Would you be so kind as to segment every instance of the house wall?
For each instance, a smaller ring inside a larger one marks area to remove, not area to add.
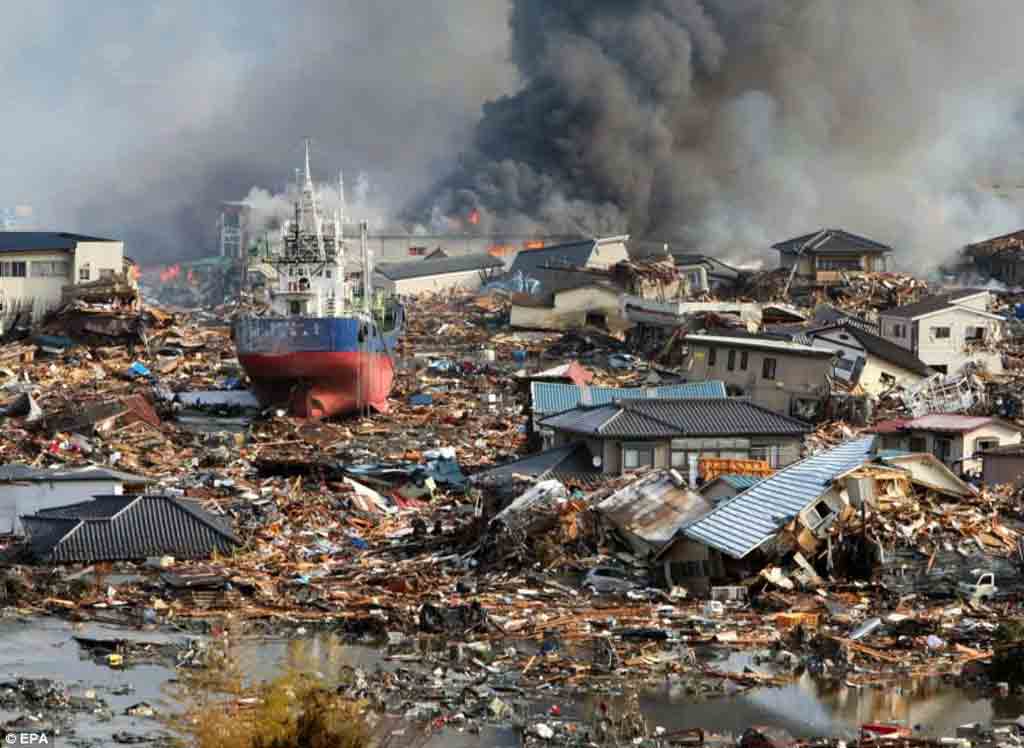
[[[6,252],[0,255],[0,262],[26,262],[26,277],[0,277],[0,316],[7,316],[17,310],[24,311],[31,310],[33,320],[38,320],[47,312],[60,305],[62,294],[62,287],[71,283],[72,256],[69,252],[50,251],[46,252]],[[69,275],[38,277],[32,275],[32,263],[41,261],[69,263]]]
[[[1004,484],[1018,484],[1024,481],[1024,455],[984,455],[983,460],[982,478],[984,482],[991,485]]]
[[[907,350],[914,350],[912,335],[913,321],[905,318],[889,316],[883,314],[879,316],[880,326],[880,336],[901,347]]]
[[[883,376],[895,379],[896,384],[903,386],[911,386],[922,381],[925,377],[920,374],[904,369],[878,357],[869,355],[866,360],[858,382],[865,392],[873,396],[877,396],[892,386],[888,381],[883,381]]]
[[[629,258],[624,239],[619,241],[598,242],[586,265],[588,267],[606,268]]]
[[[980,427],[965,434],[959,433],[946,433],[917,430],[887,435],[883,439],[883,448],[893,448],[913,451],[924,451],[941,458],[939,444],[941,440],[948,439],[950,447],[949,455],[942,461],[956,472],[975,473],[980,474],[982,470],[982,458],[974,456],[980,448],[978,441],[997,441],[999,446],[1019,444],[1021,440],[1021,433],[1007,425],[997,422]],[[923,448],[917,448],[918,443],[914,440],[923,440]]]
[[[821,398],[828,393],[827,375],[832,372],[832,360],[824,357],[820,358],[777,351],[770,352],[736,347],[735,367],[731,372],[728,368],[729,344],[715,344],[717,359],[713,367],[708,364],[711,344],[694,341],[691,337],[688,341],[689,354],[684,364],[692,381],[719,379],[737,388],[756,403],[781,413],[792,414],[794,400]],[[762,375],[765,358],[774,358],[776,362],[776,375],[774,379],[765,379]],[[748,353],[748,364],[746,370],[741,369],[742,353],[745,349]]]
[[[700,597],[705,596],[710,592],[710,579],[724,576],[724,567],[718,553],[713,551],[706,545],[685,537],[677,537],[659,558],[656,565],[655,574],[666,588],[683,587],[692,595]]]
[[[984,327],[986,340],[998,340],[1002,337],[1004,323],[976,315],[955,306],[937,313],[914,320],[880,315],[882,336],[894,343],[914,352],[928,366],[946,367],[947,373],[954,373],[969,361],[978,361],[991,373],[999,373],[1003,371],[1001,354],[986,351],[970,352],[965,351],[967,328]],[[982,311],[987,309],[988,299],[987,295],[968,298],[963,306]],[[934,328],[950,327],[949,338],[937,338]],[[903,335],[896,336],[894,326],[903,325]]]
[[[553,307],[537,307],[512,304],[509,323],[513,326],[534,329],[566,330],[585,326],[588,313],[604,314],[609,331],[620,332],[633,326],[621,316],[619,299],[619,295],[608,289],[595,287],[587,287],[556,293]]]
[[[123,263],[124,257],[123,242],[117,241],[109,241],[97,242],[81,241],[76,243],[76,248],[74,252],[72,277],[74,283],[93,281],[101,278],[101,271],[123,272]],[[88,266],[89,278],[82,277],[82,271]]]
[[[374,285],[396,295],[405,296],[413,296],[424,293],[433,293],[454,289],[475,291],[482,286],[482,276],[486,271],[475,269],[464,271],[432,275],[415,278],[403,279],[395,281],[388,279],[379,273],[375,274]]]
[[[671,440],[642,439],[622,440],[607,439],[602,442],[587,441],[593,454],[603,454],[603,473],[611,475],[620,475],[626,470],[623,451],[636,445],[650,445],[653,451],[653,468],[673,468]],[[802,438],[785,436],[769,437],[756,437],[749,437],[750,448],[735,448],[728,451],[739,459],[767,459],[777,469],[800,459]],[[703,456],[719,456],[719,449],[708,446],[704,451],[686,451],[692,458],[695,454],[697,461]],[[554,446],[562,446],[579,438],[574,435],[556,433]],[[688,465],[676,467],[685,477],[690,469]],[[718,441],[713,436],[705,441]]]
[[[44,509],[53,508],[87,500],[96,495],[122,495],[124,486],[120,481],[108,480],[77,481],[31,482],[0,484],[0,534],[13,533],[17,535],[24,534],[19,517],[23,515],[32,514]]]

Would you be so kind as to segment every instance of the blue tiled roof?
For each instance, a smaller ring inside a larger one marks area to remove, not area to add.
[[[589,387],[591,401],[594,406],[608,405],[617,400],[648,399],[705,399],[726,397],[726,390],[723,381],[712,380],[707,381],[650,388],[635,388]],[[564,412],[575,408],[580,404],[581,390],[578,385],[557,383],[533,382],[531,388],[533,411],[536,416],[540,416]]]
[[[871,458],[874,436],[846,442],[830,450],[814,455],[794,464],[759,482],[753,487],[720,504],[716,509],[685,529],[684,534],[734,558],[741,559],[770,539],[787,523],[825,492],[830,481],[836,477],[857,467]]]

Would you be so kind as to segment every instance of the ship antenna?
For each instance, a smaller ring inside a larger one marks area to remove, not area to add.
[[[340,228],[343,228],[345,219],[346,209],[346,200],[343,170],[339,170],[339,193],[340,215]]]
[[[305,146],[305,167],[304,184],[308,189],[312,189],[312,180],[310,162],[310,138],[306,137],[304,140]]]

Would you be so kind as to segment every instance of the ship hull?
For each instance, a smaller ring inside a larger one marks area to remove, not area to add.
[[[244,318],[236,321],[233,330],[240,364],[251,380],[253,392],[265,407],[281,407],[300,418],[321,418],[368,409],[385,412],[394,377],[394,335],[382,334],[357,317],[347,318]]]

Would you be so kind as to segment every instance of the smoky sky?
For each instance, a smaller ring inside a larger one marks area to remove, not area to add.
[[[964,242],[1019,228],[1024,180],[1021,107],[1023,50],[1016,36],[1024,9],[1010,0],[857,0],[381,0],[366,4],[351,0],[97,1],[9,0],[0,30],[0,94],[7,105],[1,122],[0,207],[31,203],[42,226],[124,237],[130,253],[146,262],[211,253],[218,201],[254,197],[272,206],[301,157],[302,138],[313,138],[314,166],[323,181],[364,173],[368,203],[389,222],[422,229],[599,234],[625,232],[735,259],[766,257],[769,244],[825,226],[841,227],[894,245],[905,267],[922,267]],[[479,227],[465,225],[474,209],[481,215]]]
[[[1013,36],[1024,11],[1018,3],[897,0],[514,0],[511,16],[511,57],[524,81],[520,90],[487,103],[473,140],[456,169],[416,206],[421,216],[481,214],[481,226],[595,234],[624,232],[737,259],[765,256],[768,245],[828,225],[862,233],[897,247],[897,264],[915,268],[971,240],[1019,228],[1021,199],[998,197],[988,186],[1021,184],[1021,75],[1024,52]]]

